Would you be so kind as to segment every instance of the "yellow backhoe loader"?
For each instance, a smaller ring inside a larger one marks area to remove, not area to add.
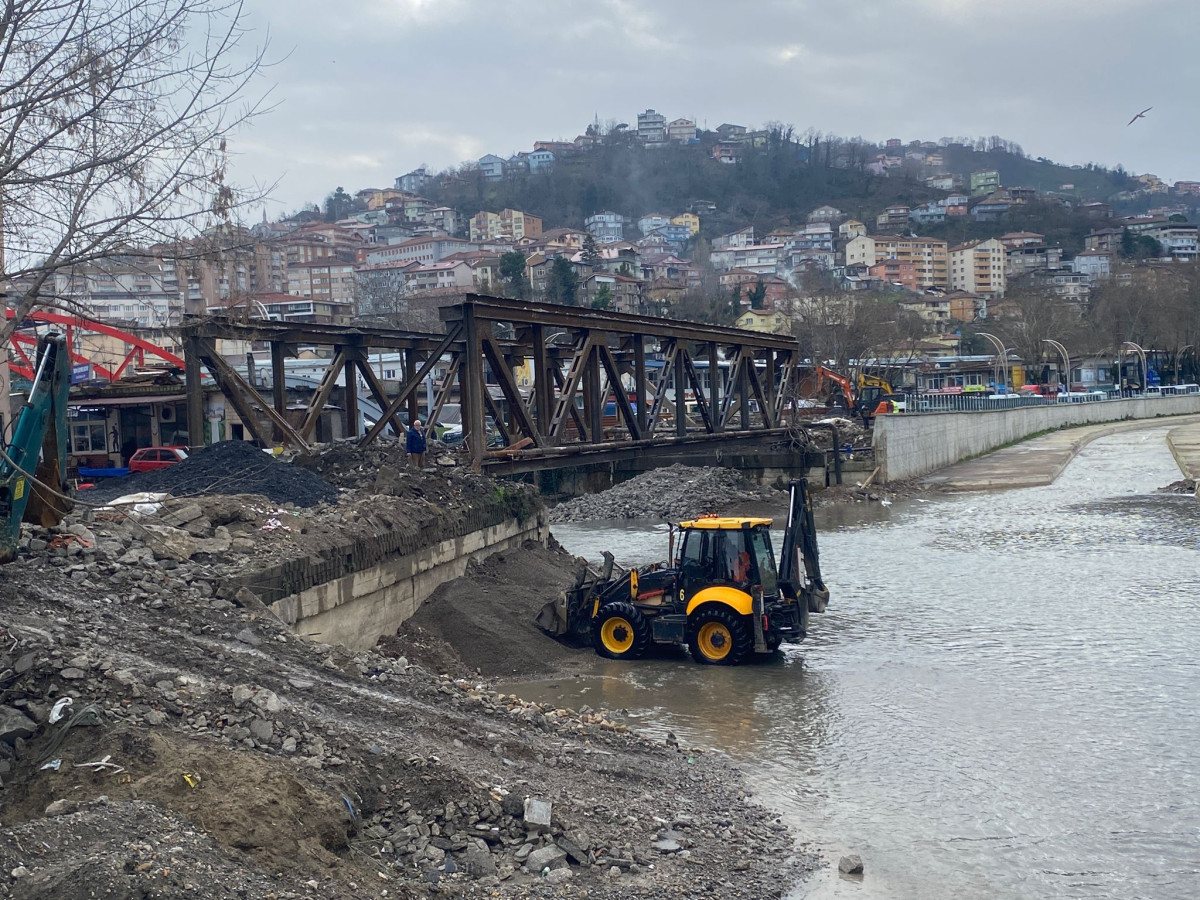
[[[735,665],[755,653],[773,653],[784,642],[797,643],[805,638],[810,613],[824,612],[830,595],[821,577],[815,528],[806,479],[790,484],[790,503],[778,567],[771,542],[769,518],[704,516],[678,524],[670,530],[668,561],[614,574],[615,565],[609,553],[602,572],[583,571],[576,586],[543,608],[536,621],[554,636],[591,642],[598,654],[613,659],[637,659],[651,643],[686,644],[697,663]]]

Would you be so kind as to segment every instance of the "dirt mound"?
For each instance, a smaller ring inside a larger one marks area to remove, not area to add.
[[[554,508],[550,514],[550,522],[577,522],[595,520],[645,518],[668,520],[684,519],[707,513],[721,512],[749,502],[758,502],[778,505],[783,493],[773,489],[756,487],[737,470],[717,467],[693,467],[677,464],[644,473],[599,494],[581,496],[565,502]]]
[[[486,676],[540,675],[562,670],[578,661],[580,651],[559,643],[541,631],[533,621],[543,604],[574,583],[576,560],[562,549],[550,550],[532,544],[521,550],[496,554],[481,563],[472,565],[465,576],[441,586],[402,627],[397,637],[380,643],[383,651],[401,652],[432,671],[458,673],[479,671]]]
[[[139,474],[88,491],[88,499],[104,502],[125,494],[140,492],[167,492],[177,497],[212,494],[260,494],[279,504],[290,502],[300,507],[309,507],[337,498],[338,491],[312,471],[280,461],[245,441],[229,440],[210,445],[197,451],[184,461],[166,468]]]
[[[1159,489],[1160,493],[1185,494],[1196,494],[1197,484],[1195,480],[1186,478],[1171,483]]]

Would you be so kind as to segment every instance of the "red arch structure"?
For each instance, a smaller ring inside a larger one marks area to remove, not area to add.
[[[68,348],[74,348],[74,331],[80,331],[101,334],[120,340],[131,347],[119,366],[112,370],[92,362],[72,349],[70,354],[73,364],[90,364],[94,373],[111,382],[119,380],[132,362],[143,365],[147,354],[157,357],[182,370],[186,365],[182,358],[135,335],[99,321],[85,317],[40,311],[28,315],[24,321],[36,324],[58,325],[65,329]],[[36,347],[36,337],[18,330],[13,334],[11,344],[17,360],[8,362],[12,371],[28,379],[33,378],[33,364],[24,347]],[[15,317],[15,310],[5,309],[5,316],[10,319]]]

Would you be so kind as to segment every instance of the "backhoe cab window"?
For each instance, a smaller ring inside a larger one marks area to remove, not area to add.
[[[778,592],[778,579],[776,565],[768,529],[764,527],[759,527],[752,530],[751,535],[751,544],[754,549],[764,595],[770,596]]]

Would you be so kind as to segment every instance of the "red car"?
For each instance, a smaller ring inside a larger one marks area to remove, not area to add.
[[[130,459],[129,468],[131,473],[145,472],[163,468],[180,462],[188,457],[187,447],[173,446],[171,447],[148,447],[137,450]]]

